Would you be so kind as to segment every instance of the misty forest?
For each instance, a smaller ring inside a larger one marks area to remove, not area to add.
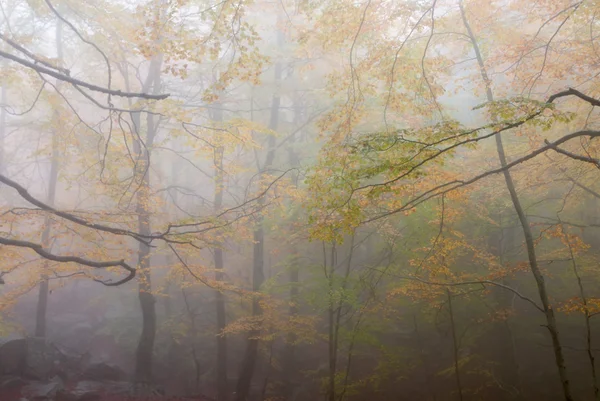
[[[269,401],[417,401],[600,400],[600,53],[600,1],[589,0],[0,0],[0,401],[120,401],[124,400]]]

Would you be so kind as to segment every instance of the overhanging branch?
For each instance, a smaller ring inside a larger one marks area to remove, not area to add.
[[[559,139],[535,150],[530,153],[507,164],[503,167],[487,171],[467,180],[456,180],[450,181],[435,187],[424,192],[410,200],[401,207],[379,215],[361,222],[368,223],[395,214],[411,209],[424,202],[430,199],[469,185],[489,176],[503,172],[532,159],[568,141],[578,137],[587,136],[593,138],[600,137],[600,131],[590,130],[582,130],[566,135]]]
[[[125,283],[133,279],[136,274],[136,269],[127,264],[124,260],[100,262],[74,256],[62,256],[53,254],[43,249],[42,245],[31,242],[0,237],[0,244],[8,246],[13,246],[17,247],[28,248],[32,250],[42,257],[46,259],[62,263],[75,263],[89,267],[98,268],[121,267],[129,272],[128,276],[115,282],[96,279],[93,280],[107,286],[117,286]]]
[[[160,100],[168,98],[170,94],[160,94],[156,95],[143,93],[125,92],[118,90],[114,90],[98,86],[66,75],[57,71],[29,61],[4,51],[0,51],[0,57],[6,58],[43,74],[49,75],[57,79],[71,84],[75,86],[85,87],[90,90],[119,97],[134,98],[141,98],[151,100]]]
[[[543,141],[552,148],[551,149],[558,153],[566,156],[570,158],[588,163],[590,163],[596,166],[596,167],[600,167],[600,161],[596,159],[589,157],[576,154],[565,150],[553,145],[547,140]]]

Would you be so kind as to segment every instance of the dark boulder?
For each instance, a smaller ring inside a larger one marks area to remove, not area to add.
[[[0,375],[15,375],[20,376],[23,372],[25,363],[26,347],[26,339],[21,337],[10,337],[6,338],[0,339]]]
[[[2,376],[0,379],[0,400],[5,401],[21,401],[22,389],[28,384],[25,380],[20,377],[16,376]]]
[[[43,338],[31,337],[26,339],[25,344],[25,359],[24,363],[23,376],[37,380],[46,380],[51,377],[53,377],[58,373],[63,357],[56,347]]]
[[[32,382],[23,387],[21,391],[23,396],[27,399],[33,401],[54,401],[57,396],[62,389],[63,391],[64,385],[61,379],[56,377],[46,382]]]
[[[89,365],[82,374],[81,377],[82,380],[100,381],[118,381],[125,380],[126,376],[125,372],[118,367],[107,363],[102,362],[100,363],[94,363]]]
[[[126,382],[103,382],[86,380],[78,382],[73,388],[61,391],[56,398],[59,401],[98,401],[104,399],[104,397],[117,396],[127,397],[130,393],[131,385]]]
[[[25,386],[27,383],[25,380],[18,376],[2,376],[0,379],[0,395],[5,391],[12,390],[17,388],[19,389]]]

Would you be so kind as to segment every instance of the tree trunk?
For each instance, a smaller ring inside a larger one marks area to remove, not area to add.
[[[508,191],[515,210],[518,216],[524,234],[530,269],[535,280],[546,320],[546,326],[550,334],[553,346],[556,364],[563,391],[563,394],[566,401],[573,401],[569,381],[567,375],[565,362],[557,325],[553,309],[550,303],[545,282],[545,278],[539,268],[535,250],[535,245],[533,235],[526,215],[519,199],[510,171],[506,168],[503,173]],[[459,3],[462,19],[473,46],[482,77],[486,87],[486,92],[487,100],[491,102],[494,98],[491,88],[491,81],[489,80],[476,38],[473,33],[468,22],[463,5],[461,0]],[[495,137],[498,156],[502,167],[506,167],[507,163],[501,135],[497,134]]]
[[[217,346],[216,367],[217,401],[226,401],[228,397],[227,362],[227,339],[225,335],[221,335],[227,324],[226,315],[225,295],[220,289],[216,289],[214,293],[215,297],[216,316],[217,324]],[[223,164],[224,148],[220,145],[215,151],[214,158],[215,166],[215,184],[214,207],[214,214],[216,215],[221,211],[223,203],[224,177]],[[224,278],[223,270],[224,266],[222,243],[218,242],[213,249],[215,273],[215,278],[218,282],[222,282]],[[213,113],[213,119],[218,123],[222,123],[223,119],[223,112],[219,103]]]
[[[429,393],[429,400],[436,400],[436,393],[435,388],[430,361],[425,351],[425,348],[423,344],[424,340],[421,333],[420,333],[416,314],[413,314],[413,321],[415,338],[421,361],[425,370],[423,387],[425,392]]]
[[[135,381],[139,383],[150,383],[152,379],[153,349],[155,339],[156,327],[156,320],[155,299],[152,293],[152,286],[150,266],[150,247],[140,241],[138,253],[138,296],[140,303],[142,314],[142,330],[136,352]],[[139,233],[143,235],[151,235],[150,220],[150,215],[146,206],[148,201],[149,181],[149,168],[142,179],[137,198],[138,228]]]
[[[338,349],[337,344],[336,328],[338,328],[335,323],[335,310],[337,305],[333,305],[334,278],[336,263],[335,258],[336,252],[335,243],[333,243],[332,247],[328,281],[329,288],[328,323],[328,364],[329,368],[328,377],[327,400],[330,401],[335,401],[336,395],[335,378],[337,370],[337,353]],[[327,266],[326,253],[324,250],[324,257],[325,271],[327,271]]]
[[[561,222],[561,227],[564,233],[566,242],[568,247],[573,270],[575,276],[577,280],[580,298],[584,308],[584,319],[586,330],[586,347],[587,355],[591,370],[594,395],[594,400],[600,400],[600,391],[598,385],[594,352],[592,344],[592,339],[591,316],[588,304],[588,300],[578,268],[576,261],[574,252],[568,236],[568,232],[565,230],[565,226]]]
[[[252,330],[249,335],[236,388],[235,401],[246,401],[249,393],[251,383],[254,373],[258,352],[258,338],[259,330]],[[256,227],[254,231],[253,266],[252,285],[253,291],[258,292],[264,281],[264,234],[263,223],[264,219],[260,213],[256,219]],[[278,90],[272,97],[271,112],[269,129],[273,131],[277,131],[279,124],[279,111],[281,100]],[[259,172],[259,180],[263,175],[272,165],[275,155],[276,138],[270,134],[268,142],[268,150],[265,161]],[[252,303],[252,316],[260,316],[261,310],[258,298],[254,297]],[[281,63],[275,63],[275,82],[280,84],[282,76],[282,68]],[[265,197],[263,196],[258,201],[259,208],[265,204]],[[283,34],[278,32],[280,46],[283,41]]]
[[[49,287],[48,276],[44,272],[39,288],[36,313],[35,337],[46,337],[46,319],[48,303]],[[57,134],[53,128],[51,144],[51,162],[46,203],[53,207],[56,197],[56,189],[58,177],[59,161],[58,139]],[[58,19],[56,25],[55,40],[57,51],[57,57],[59,64],[63,61],[62,27],[62,22]],[[48,247],[50,239],[52,221],[49,215],[46,215],[44,223],[44,229],[42,234],[41,243],[44,248]],[[58,123],[57,119],[61,117],[54,111],[53,117],[55,125]],[[49,266],[49,262],[44,260],[43,270],[46,271]],[[60,86],[60,81],[57,79],[56,86]],[[5,112],[4,107],[1,111]]]
[[[461,381],[460,377],[459,362],[459,350],[458,341],[456,333],[456,328],[455,324],[453,307],[452,302],[452,295],[449,289],[446,289],[447,293],[448,305],[451,327],[452,336],[453,344],[453,354],[455,371],[455,375],[459,397],[459,401],[463,401],[463,393]]]
[[[4,173],[6,168],[5,167],[6,162],[5,157],[5,152],[4,148],[5,146],[6,124],[6,115],[7,115],[5,107],[1,107],[0,110],[0,174]],[[3,106],[7,104],[7,89],[4,84],[0,89],[1,91],[0,98],[0,102]]]
[[[246,401],[248,396],[258,353],[258,339],[256,338],[260,333],[260,329],[255,329],[250,332],[246,347],[236,388],[236,401]],[[262,225],[262,218],[259,218],[258,228],[254,232],[253,271],[253,291],[258,292],[264,280],[263,266],[264,264],[264,231]],[[252,303],[252,316],[259,316],[261,312],[261,308],[257,297],[254,297]]]
[[[290,399],[293,390],[292,379],[296,373],[296,346],[293,344],[296,339],[295,333],[291,332],[286,339],[286,343],[283,355],[283,383],[283,391],[284,399]],[[291,243],[289,253],[291,259],[289,269],[289,284],[290,286],[289,297],[290,302],[289,315],[291,319],[298,314],[298,306],[299,264],[299,254],[295,243]],[[288,146],[288,159],[289,167],[297,169],[300,165],[298,154],[294,151],[294,145],[296,141],[296,133],[289,139]],[[294,102],[294,126],[300,126],[302,110],[299,99],[295,95]],[[295,186],[298,187],[298,172],[293,172],[292,180]],[[293,220],[288,224],[294,224]],[[292,203],[289,207],[293,207]]]
[[[152,280],[150,268],[150,247],[140,241],[138,252],[138,293],[142,314],[142,330],[136,351],[135,383],[152,383],[153,350],[155,339],[157,322],[156,318],[155,299],[152,293]],[[136,211],[138,215],[138,230],[141,235],[151,235],[150,211],[148,207],[150,200],[150,157],[154,139],[158,130],[153,115],[148,113],[146,118],[147,132],[144,147],[140,142],[136,146],[138,171],[134,172],[140,177],[140,185],[136,197]],[[146,93],[152,87],[154,95],[160,92],[160,73],[163,57],[160,53],[152,58],[148,75],[144,88]],[[139,133],[141,127],[140,112],[133,113],[134,129]]]
[[[292,331],[287,338],[283,357],[284,379],[284,386],[283,393],[285,399],[290,399],[293,390],[292,379],[296,373],[296,348],[293,342],[296,340],[296,336]],[[290,290],[289,295],[290,302],[289,313],[290,318],[292,318],[298,314],[298,297],[299,271],[298,252],[295,246],[293,244],[290,249],[291,259],[289,277]]]
[[[514,335],[508,318],[492,324],[492,334],[488,347],[493,358],[499,362],[498,366],[493,368],[497,373],[498,381],[502,384],[501,388],[505,393],[505,399],[509,400],[522,399],[522,394],[520,380],[520,370],[518,362]],[[490,236],[491,244],[491,248],[490,252],[498,257],[500,266],[505,266],[506,261],[504,257],[506,249],[510,247],[505,238],[505,230],[503,226],[502,215],[502,210],[499,214],[499,222],[500,229],[498,233]],[[514,295],[501,288],[491,288],[493,298],[500,309],[512,309],[512,298]],[[511,286],[510,280],[502,279],[501,283],[508,286]],[[510,230],[509,233],[510,243],[514,242],[514,235],[510,235]]]

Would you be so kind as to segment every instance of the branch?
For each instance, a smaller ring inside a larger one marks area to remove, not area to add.
[[[152,100],[160,100],[168,98],[171,94],[163,94],[155,95],[143,93],[125,92],[118,90],[112,90],[85,82],[50,69],[0,50],[0,56],[18,63],[24,66],[34,70],[40,73],[49,75],[62,81],[67,82],[75,86],[79,86],[84,87],[93,91],[116,96],[130,98],[140,98]]]
[[[580,155],[561,149],[556,146],[552,145],[547,139],[543,141],[547,145],[551,147],[551,149],[570,158],[581,161],[593,164],[597,167],[600,167],[600,161],[596,159],[593,158]]]
[[[169,224],[166,230],[161,233],[151,236],[155,239],[164,239],[165,236],[169,235],[197,233],[201,233],[216,228],[220,228],[229,224],[227,222],[220,226],[214,226],[203,229],[189,231],[185,231],[174,234],[172,232],[173,229],[196,227],[209,224],[214,220],[226,215],[227,214],[263,198],[277,182],[284,178],[287,173],[298,170],[297,168],[290,168],[282,173],[272,181],[269,184],[265,189],[255,196],[238,205],[224,210],[212,218],[197,222],[180,224]],[[242,214],[242,218],[248,216],[247,214]],[[259,210],[263,208],[264,205],[260,205]]]
[[[399,208],[363,221],[362,223],[368,223],[412,208],[432,198],[472,184],[488,176],[500,173],[510,169],[520,164],[532,159],[541,154],[563,143],[575,138],[583,136],[596,137],[600,137],[600,131],[588,130],[582,130],[566,135],[559,139],[535,150],[528,154],[507,164],[503,167],[487,171],[467,180],[456,180],[447,182],[424,192],[409,201],[403,206]]]
[[[586,95],[579,91],[570,87],[569,89],[561,92],[556,93],[549,97],[548,103],[551,103],[558,98],[570,96],[575,96],[587,102],[591,105],[596,106],[600,106],[600,100]]]
[[[71,73],[69,70],[52,64],[42,59],[31,52],[19,44],[9,38],[5,35],[0,33],[0,39],[1,39],[14,48],[32,59],[37,63],[41,64],[47,67],[58,71],[67,76]]]
[[[80,32],[76,29],[74,25],[62,16],[54,7],[49,0],[45,0],[46,4],[59,20],[66,24],[83,42],[95,48],[101,55],[104,59],[107,66],[108,81],[107,84],[107,90],[111,91],[112,77],[111,64],[106,54],[101,50],[99,46],[92,42],[84,38]],[[111,93],[108,96],[108,102],[111,106],[111,98],[110,100]]]
[[[1,182],[15,189],[23,199],[43,210],[51,213],[64,219],[88,228],[118,235],[129,236],[139,241],[149,245],[151,237],[142,235],[131,231],[89,222],[72,214],[60,211],[41,201],[32,196],[24,187],[1,174],[0,175],[0,182]]]
[[[64,219],[90,229],[106,232],[116,235],[133,237],[136,240],[149,246],[152,241],[157,240],[162,240],[168,243],[175,244],[186,244],[194,246],[190,241],[178,241],[168,237],[185,235],[186,234],[201,234],[216,229],[225,227],[240,219],[251,215],[261,210],[266,206],[262,205],[257,209],[248,213],[242,213],[238,218],[219,224],[211,224],[216,220],[230,213],[243,208],[266,196],[273,186],[291,171],[297,170],[296,167],[283,172],[271,182],[265,189],[255,196],[238,205],[224,210],[215,216],[197,222],[181,224],[169,224],[165,231],[147,235],[128,230],[118,228],[90,222],[74,215],[63,211],[58,210],[32,196],[24,187],[0,173],[0,183],[3,183],[15,189],[21,197],[42,210],[53,214]],[[174,229],[185,229],[180,232],[173,232]],[[197,228],[206,225],[210,226],[203,228]],[[187,231],[186,228],[195,228]]]
[[[424,151],[424,150],[451,140],[457,139],[466,135],[470,135],[487,128],[494,128],[493,132],[483,135],[479,135],[475,138],[471,138],[457,142],[444,148],[438,150],[432,155],[420,161],[403,173],[396,177],[380,183],[369,184],[355,188],[353,192],[369,188],[390,185],[402,179],[429,162],[448,152],[467,144],[476,143],[494,136],[508,130],[519,127],[541,115],[546,108],[545,107],[516,121],[499,124],[495,123],[477,128],[430,143],[425,144],[419,152],[407,161],[411,162]],[[558,98],[569,96],[576,96],[595,106],[600,106],[600,100],[588,96],[574,89],[570,88],[571,89],[551,95],[546,102],[548,105],[553,103]],[[495,127],[501,125],[500,129]],[[553,145],[558,145],[558,142]]]
[[[477,284],[482,285],[492,285],[497,287],[502,288],[511,292],[523,300],[528,302],[534,306],[537,309],[542,312],[544,311],[535,301],[530,298],[523,295],[519,292],[513,288],[503,284],[488,280],[477,280],[457,282],[450,282],[446,283],[442,282],[434,282],[423,279],[417,277],[409,276],[403,276],[397,275],[387,272],[381,272],[402,279],[421,282],[425,284],[439,286],[452,287],[466,285],[473,285]],[[373,269],[378,271],[378,269]]]
[[[586,186],[582,184],[574,178],[568,175],[568,173],[563,169],[559,167],[561,171],[569,181],[570,181],[576,186],[595,197],[595,198],[600,199],[600,193],[597,192]]]
[[[86,259],[74,256],[62,256],[53,254],[43,249],[42,245],[31,242],[0,237],[0,244],[10,246],[22,247],[31,249],[43,258],[62,263],[75,263],[90,267],[96,268],[121,267],[128,271],[129,275],[122,279],[116,282],[93,279],[95,281],[107,286],[117,286],[125,283],[133,279],[136,274],[136,270],[125,262],[124,260],[100,262]]]

